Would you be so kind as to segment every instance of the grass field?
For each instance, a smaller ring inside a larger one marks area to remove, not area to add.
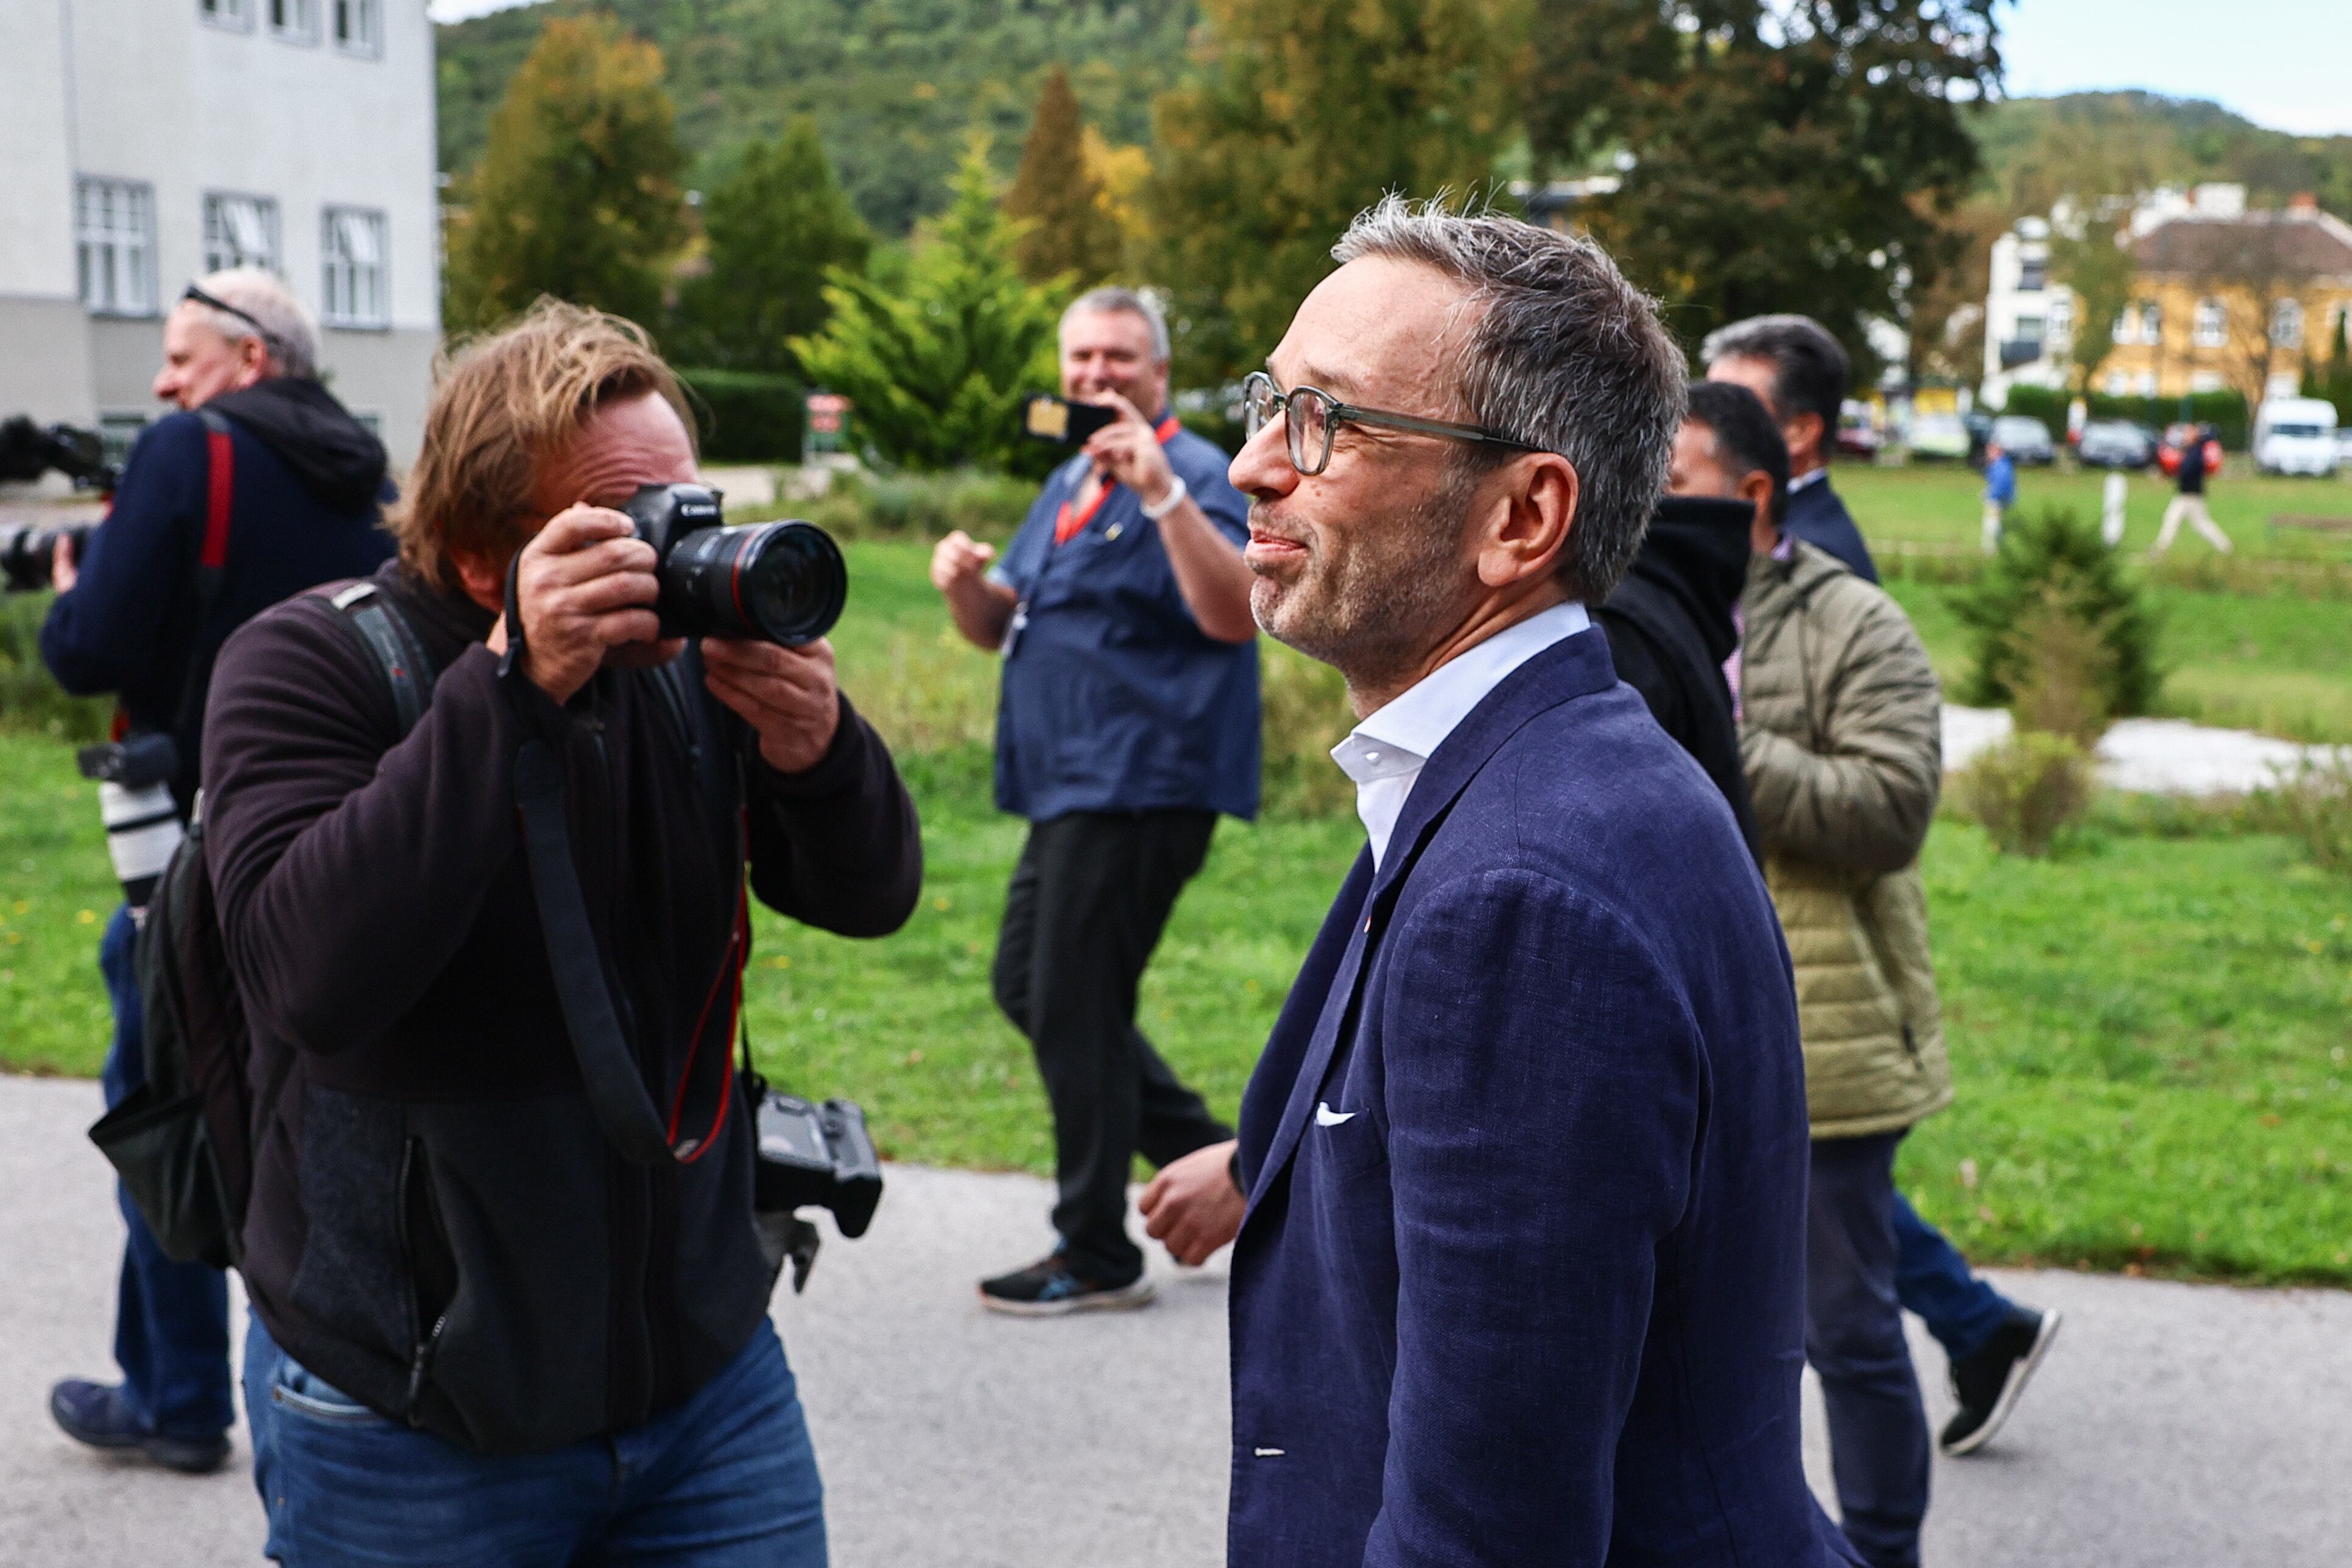
[[[2033,1260],[2267,1281],[2352,1281],[2352,881],[2321,873],[2284,838],[2155,836],[2143,821],[2113,811],[2046,862],[1995,856],[1974,827],[1939,821],[1925,858],[1959,1103],[1921,1128],[1904,1153],[1905,1181],[1921,1207],[1979,1260]],[[924,816],[928,873],[921,906],[905,932],[882,943],[846,943],[761,916],[747,995],[753,1039],[767,1070],[793,1087],[863,1099],[879,1141],[896,1158],[1044,1171],[1051,1154],[1043,1099],[1026,1048],[990,1004],[986,973],[1020,827],[989,809],[985,742],[994,707],[992,661],[944,634],[919,542],[853,542],[853,608],[836,638],[845,685],[899,747]],[[1141,1023],[1174,1064],[1229,1115],[1323,909],[1362,836],[1345,807],[1329,815],[1222,826],[1207,868],[1187,893],[1144,984]],[[101,922],[114,902],[91,794],[54,737],[0,734],[0,1066],[94,1075],[110,1030],[93,959]],[[2346,605],[2163,590],[2176,691],[2283,692],[2308,681],[2318,728],[2337,730],[2352,671]],[[1936,587],[1908,580],[1894,584],[1942,663],[1957,657],[1957,636]],[[1901,495],[1921,513],[1973,492],[1934,474]],[[1839,476],[1868,524],[1865,487],[1888,476],[1862,469]],[[1301,729],[1339,721],[1308,706]]]

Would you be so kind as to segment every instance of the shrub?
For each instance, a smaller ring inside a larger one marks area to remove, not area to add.
[[[2225,449],[2235,452],[2247,450],[2251,425],[2245,397],[2234,391],[2192,394],[2188,401],[2187,420],[2213,425]],[[2160,430],[2184,418],[2180,397],[2119,397],[2093,393],[2085,398],[2087,419],[2125,419]],[[2011,386],[2000,413],[2040,419],[2049,428],[2054,441],[2064,441],[2071,394],[2060,390],[2027,384]]]
[[[761,371],[702,368],[678,371],[700,424],[700,455],[709,461],[746,463],[798,462],[803,453],[805,388],[791,376]]]
[[[1954,793],[1962,810],[1981,825],[2001,852],[2037,857],[2046,854],[2060,831],[2083,820],[2094,796],[2094,776],[2089,758],[2079,745],[2065,736],[2024,730],[1982,753],[1957,776]]]
[[[958,469],[938,474],[882,476],[838,475],[824,493],[793,509],[840,538],[909,538],[933,540],[959,528],[977,538],[1002,540],[1009,537],[1036,497],[1037,486],[1033,481],[974,469]]]
[[[2086,716],[2063,723],[2065,733],[2094,737],[2107,719],[2149,712],[2163,679],[2156,661],[2158,618],[2095,529],[2069,510],[2047,510],[2014,523],[2004,534],[1998,552],[1971,586],[1951,593],[1949,601],[1972,643],[1970,673],[1960,692],[1964,700],[1982,706],[2016,706],[2021,694],[2039,703],[2063,691]]]
[[[2331,872],[2352,873],[2352,748],[2338,747],[2326,760],[2307,762],[2294,778],[2275,789],[2259,791],[2249,802],[2249,812],[2258,825],[2267,831],[2283,832],[2305,841],[2315,863]]]
[[[1354,787],[1330,758],[1329,752],[1355,724],[1339,673],[1268,638],[1261,638],[1264,758],[1262,778],[1265,813],[1288,819],[1336,815],[1353,808]]]
[[[83,745],[106,738],[113,705],[105,698],[71,698],[58,686],[38,653],[38,632],[52,595],[10,594],[0,600],[0,727]]]

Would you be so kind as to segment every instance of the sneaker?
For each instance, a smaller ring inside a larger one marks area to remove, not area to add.
[[[1959,1407],[1940,1434],[1939,1445],[1945,1454],[1957,1457],[1972,1453],[1987,1445],[2008,1419],[2024,1388],[2046,1354],[2061,1324],[2062,1315],[2056,1309],[2039,1312],[2016,1307],[1984,1346],[1967,1358],[1950,1364],[1950,1378]]]
[[[1148,1276],[1140,1271],[1125,1283],[1108,1284],[1084,1278],[1073,1270],[1064,1253],[1057,1251],[1023,1269],[982,1281],[979,1288],[982,1303],[990,1310],[1014,1315],[1046,1316],[1089,1311],[1122,1310],[1140,1307],[1151,1300],[1155,1291]]]
[[[207,1474],[221,1469],[230,1454],[230,1442],[226,1433],[197,1438],[175,1437],[152,1431],[134,1414],[120,1387],[80,1379],[66,1379],[54,1385],[49,1399],[50,1413],[60,1428],[79,1442],[101,1449],[137,1450],[152,1462],[166,1469],[191,1475]]]

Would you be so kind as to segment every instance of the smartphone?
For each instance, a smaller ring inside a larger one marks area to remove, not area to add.
[[[1047,393],[1030,396],[1024,404],[1023,432],[1027,437],[1072,447],[1083,447],[1095,433],[1118,421],[1118,412],[1110,406],[1072,402]]]

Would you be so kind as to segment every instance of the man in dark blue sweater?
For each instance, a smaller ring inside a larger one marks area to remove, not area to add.
[[[1827,551],[1866,581],[1877,583],[1878,574],[1863,536],[1829,482],[1828,465],[1834,451],[1838,420],[1850,379],[1850,361],[1842,345],[1817,322],[1802,316],[1783,314],[1752,318],[1718,329],[1705,340],[1700,352],[1709,380],[1743,384],[1761,400],[1779,424],[1790,458],[1784,533]]]
[[[169,735],[178,761],[171,788],[184,816],[194,803],[205,695],[215,654],[231,631],[268,606],[320,582],[370,574],[393,550],[378,522],[388,490],[384,449],[317,381],[318,332],[310,313],[271,273],[249,267],[214,275],[189,287],[167,319],[155,394],[180,408],[147,429],[131,451],[105,522],[90,535],[79,561],[61,545],[52,573],[58,593],[41,632],[42,655],[59,684],[73,695],[116,695],[119,730]],[[127,1197],[121,1201],[129,1232],[121,1280],[115,1353],[125,1378],[120,1385],[68,1378],[51,1391],[51,1415],[69,1435],[94,1447],[134,1450],[170,1469],[202,1474],[225,1462],[233,1416],[224,1274],[167,1258]],[[109,922],[100,953],[117,1026],[103,1080],[110,1109],[145,1081],[140,998],[131,963],[137,916],[126,904]],[[198,586],[208,527],[219,557],[219,524],[226,523],[226,549],[209,597]]]

